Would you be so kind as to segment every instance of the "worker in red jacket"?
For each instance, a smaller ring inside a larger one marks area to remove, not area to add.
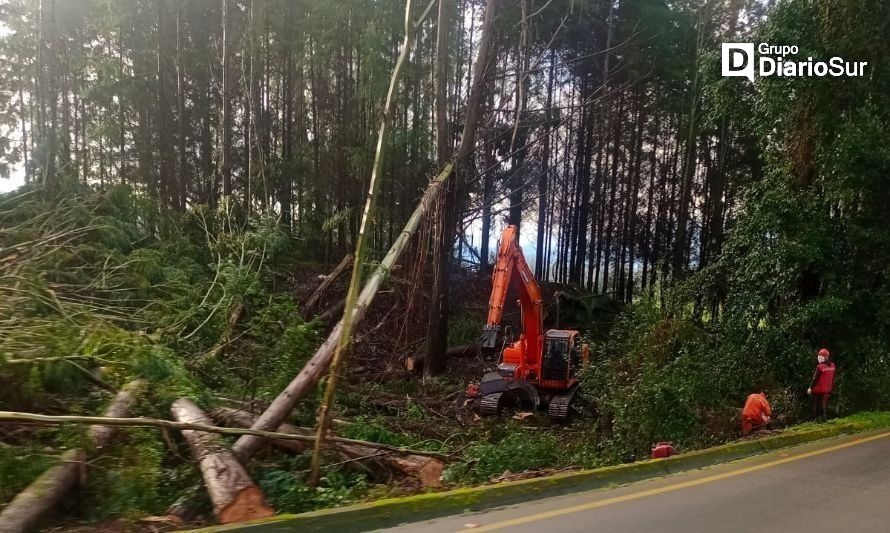
[[[749,395],[744,406],[741,419],[742,429],[742,436],[747,435],[753,431],[764,428],[769,424],[772,415],[771,408],[767,400],[765,392],[761,389],[759,393]]]
[[[833,390],[833,385],[835,374],[835,364],[830,358],[831,355],[828,349],[822,348],[817,355],[817,364],[812,381],[807,392],[812,398],[812,406],[814,418],[821,421],[825,421],[829,397]]]

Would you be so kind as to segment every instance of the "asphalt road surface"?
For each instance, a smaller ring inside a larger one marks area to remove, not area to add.
[[[613,489],[605,489],[543,499],[518,505],[404,525],[386,531],[422,532],[487,531],[494,530],[543,533],[569,532],[676,533],[704,532],[711,533],[751,531],[793,533],[822,533],[890,532],[890,432],[884,431],[837,438],[779,451],[705,469],[639,482]]]

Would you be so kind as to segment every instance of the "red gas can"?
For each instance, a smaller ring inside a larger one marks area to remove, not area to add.
[[[653,459],[660,458],[665,458],[670,456],[674,454],[675,450],[672,445],[668,442],[660,442],[652,447],[652,452],[651,456]]]

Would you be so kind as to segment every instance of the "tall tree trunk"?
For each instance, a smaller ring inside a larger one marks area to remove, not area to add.
[[[447,40],[450,0],[439,0],[436,42],[435,73],[435,113],[436,135],[436,156],[440,168],[444,167],[450,155],[450,139],[447,120],[447,72],[448,44]],[[415,94],[419,91],[415,90]]]
[[[119,37],[118,42],[118,84],[119,88],[117,93],[118,103],[118,137],[119,165],[122,183],[126,183],[129,166],[126,153],[126,124],[125,113],[124,92],[123,88],[125,77],[125,72],[124,51],[125,47],[123,25],[121,24],[118,28]],[[81,116],[81,122],[85,121],[85,117]]]
[[[680,202],[677,208],[677,216],[676,235],[672,252],[672,275],[676,278],[683,278],[688,267],[688,263],[684,264],[689,246],[688,240],[688,228],[692,198],[693,181],[697,164],[696,159],[698,130],[697,123],[700,90],[699,83],[699,57],[704,45],[705,34],[704,23],[706,7],[700,9],[697,27],[697,35],[692,67],[693,77],[690,95],[690,105],[687,120],[687,132],[684,161],[682,168],[682,181],[680,185]]]
[[[178,0],[176,23],[176,62],[177,84],[178,146],[179,153],[177,179],[175,184],[174,207],[180,210],[185,210],[187,194],[187,183],[186,164],[187,159],[186,146],[186,124],[187,120],[185,114],[185,91],[182,59],[183,35],[182,6],[183,0]]]
[[[221,132],[220,137],[222,141],[220,172],[222,176],[222,195],[230,200],[233,193],[232,187],[231,162],[232,140],[231,114],[232,110],[231,105],[232,84],[230,58],[231,53],[230,44],[229,14],[230,0],[222,0],[222,6],[221,10],[222,16],[222,101]]]
[[[479,48],[472,78],[472,87],[468,101],[463,132],[455,160],[456,173],[446,192],[443,210],[445,214],[444,234],[437,244],[437,251],[435,273],[427,332],[426,356],[424,370],[425,376],[434,376],[444,371],[446,362],[448,319],[448,292],[450,273],[450,258],[455,229],[457,214],[460,210],[460,194],[464,174],[471,155],[475,148],[475,137],[478,124],[485,83],[486,72],[488,67],[494,21],[498,0],[487,0],[485,16],[482,27]]]
[[[538,215],[535,269],[536,278],[544,281],[546,274],[545,265],[547,261],[545,255],[545,242],[548,229],[547,223],[548,207],[548,185],[551,173],[550,165],[553,128],[553,117],[552,112],[554,79],[556,58],[555,49],[551,48],[550,52],[545,115],[545,129],[542,153],[542,170],[538,179]]]
[[[160,162],[159,172],[160,182],[159,196],[162,206],[176,208],[174,201],[177,179],[174,168],[173,145],[171,141],[171,128],[168,79],[169,58],[167,52],[169,37],[167,5],[167,0],[156,0],[158,18],[157,45],[156,51],[157,57],[157,102],[158,146]]]
[[[654,250],[655,238],[652,226],[653,218],[654,201],[656,192],[657,155],[659,147],[658,142],[660,113],[656,110],[652,138],[651,142],[652,146],[649,156],[649,183],[647,189],[647,199],[646,216],[644,226],[643,243],[642,247],[643,255],[643,261],[641,275],[641,291],[645,291],[649,285],[649,275],[650,259],[652,262],[652,266],[654,271]]]
[[[618,181],[617,183],[621,140],[622,134],[622,124],[621,117],[623,113],[624,105],[624,93],[620,95],[617,112],[614,116],[613,145],[613,149],[610,173],[609,186],[608,214],[605,222],[603,252],[603,278],[602,287],[604,292],[608,292],[609,288],[609,273],[614,231],[615,217],[615,209]]]
[[[482,176],[482,211],[480,253],[480,266],[479,271],[482,276],[488,276],[490,271],[489,258],[489,249],[491,237],[492,205],[493,200],[494,176],[498,166],[498,160],[495,152],[495,133],[493,129],[488,136],[484,148]]]
[[[520,0],[521,12],[521,22],[520,40],[517,49],[517,68],[515,109],[513,129],[509,151],[512,155],[509,202],[510,201],[508,223],[520,227],[522,222],[523,182],[523,169],[527,150],[525,146],[527,141],[527,128],[522,124],[528,97],[528,77],[527,73],[529,65],[528,54],[528,9],[527,0]]]
[[[633,164],[630,209],[627,219],[627,236],[625,240],[628,249],[627,268],[627,284],[624,300],[629,303],[633,301],[634,287],[634,264],[636,260],[637,212],[639,208],[641,171],[643,156],[643,136],[646,119],[646,111],[643,107],[638,118],[639,124],[637,134],[637,141],[634,151],[636,159]],[[643,105],[641,101],[639,105]]]

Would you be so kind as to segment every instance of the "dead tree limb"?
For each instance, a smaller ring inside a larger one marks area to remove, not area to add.
[[[342,318],[330,333],[327,339],[299,373],[275,399],[270,406],[257,420],[251,429],[259,431],[268,431],[276,428],[285,420],[296,404],[312,390],[328,367],[341,333],[343,323]],[[383,282],[387,278],[388,274],[407,247],[410,240],[417,230],[421,221],[435,201],[452,172],[453,167],[450,163],[430,184],[412,215],[384,258],[364,285],[356,306],[353,310],[353,320],[356,325],[362,320]],[[248,460],[262,443],[262,438],[253,434],[247,434],[234,443],[233,450],[242,462]]]
[[[265,518],[274,515],[274,510],[265,503],[262,492],[228,448],[215,433],[183,429],[182,433],[198,463],[217,518],[221,524],[235,523],[255,519]],[[191,401],[181,397],[172,404],[171,412],[174,418],[181,423],[211,425],[212,421]]]
[[[311,313],[318,303],[325,292],[333,282],[341,276],[352,265],[353,257],[351,254],[347,254],[329,275],[323,280],[312,294],[307,300],[303,307],[303,312],[304,316],[309,317]]]
[[[392,478],[394,474],[417,481],[423,487],[435,487],[441,485],[441,476],[444,465],[442,461],[432,456],[420,453],[399,453],[375,446],[339,443],[327,440],[345,463],[364,472],[370,472],[377,480],[386,481]],[[220,423],[240,427],[250,427],[256,421],[257,415],[244,410],[222,407],[211,410],[208,414]],[[275,439],[270,442],[282,450],[294,453],[302,453],[311,449],[308,441],[292,441]],[[313,435],[313,430],[284,423],[277,428],[278,432],[292,434]]]
[[[87,453],[81,449],[73,449],[63,454],[59,463],[46,471],[13,499],[0,514],[0,529],[5,532],[19,533],[37,530],[39,525],[50,515],[52,510],[79,484],[85,479],[86,459]],[[144,381],[133,381],[124,386],[117,394],[105,412],[105,416],[118,417],[127,415],[144,383]],[[93,450],[99,450],[110,444],[115,432],[113,427],[93,425],[88,429],[88,440]]]
[[[144,417],[128,418],[116,418],[92,416],[43,415],[34,413],[20,412],[0,411],[0,422],[15,423],[21,424],[28,423],[50,425],[75,424],[86,425],[101,425],[119,427],[154,427],[171,429],[179,431],[184,430],[193,430],[230,435],[243,436],[247,435],[258,437],[260,442],[266,438],[314,442],[315,435],[301,435],[249,429],[221,427],[203,423],[185,422],[167,420]],[[450,457],[445,454],[414,450],[410,448],[385,445],[361,440],[338,437],[331,437],[327,440],[340,443],[372,446],[398,453],[414,453],[446,460]]]

